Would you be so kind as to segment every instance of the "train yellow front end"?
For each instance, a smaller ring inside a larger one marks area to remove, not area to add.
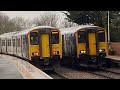
[[[87,28],[79,30],[75,33],[76,35],[76,39],[77,43],[76,41],[77,49],[77,58],[79,58],[79,61],[81,65],[83,64],[84,66],[84,64],[88,66],[88,65],[92,66],[96,66],[98,67],[104,64],[105,64],[105,56],[108,55],[108,50],[107,37],[106,30],[103,28],[98,27],[96,28]]]
[[[60,60],[62,57],[62,41],[61,34],[59,30],[55,28],[44,28],[40,29],[35,29],[31,31],[28,35],[29,45],[29,60],[34,61],[38,61],[36,62],[40,63],[41,66],[46,67],[51,66],[49,67],[53,66],[52,67],[57,64],[59,64]]]

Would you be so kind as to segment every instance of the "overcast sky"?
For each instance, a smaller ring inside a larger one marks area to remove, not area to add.
[[[28,17],[28,19],[32,19],[39,16],[40,14],[44,12],[45,11],[2,11],[0,12],[4,13],[12,18],[18,16],[23,17],[27,19]],[[56,12],[60,12],[58,11],[53,11]]]

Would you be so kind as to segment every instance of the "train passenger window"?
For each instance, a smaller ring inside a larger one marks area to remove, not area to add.
[[[13,39],[13,47],[15,47],[15,39]]]
[[[7,41],[7,46],[9,46],[9,38]]]
[[[20,47],[20,37],[18,40],[18,47]]]
[[[4,41],[4,47],[5,45],[5,39]]]
[[[99,30],[98,33],[98,38],[99,42],[105,42],[105,31],[101,30]]]
[[[11,40],[10,38],[9,43],[10,43],[9,46],[11,46]]]
[[[21,38],[17,39],[17,47],[20,47],[20,39]]]
[[[23,46],[25,46],[25,38],[23,36]]]
[[[52,39],[52,44],[59,44],[59,32],[54,31],[53,33],[52,31],[52,38],[51,41]]]
[[[86,41],[86,36],[84,31],[79,31],[78,34],[78,43],[85,43]]]
[[[4,45],[4,41],[2,39],[2,47]]]
[[[3,45],[3,39],[2,41],[2,47]]]
[[[5,46],[5,40],[2,40],[2,46]]]
[[[4,41],[4,45],[2,46],[5,46],[5,39]]]
[[[36,32],[31,32],[30,35],[30,44],[33,45],[38,45],[38,33]]]

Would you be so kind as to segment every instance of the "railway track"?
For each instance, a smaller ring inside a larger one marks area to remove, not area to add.
[[[61,67],[60,69],[56,69],[56,73],[61,74],[59,75],[63,76],[68,79],[108,79],[108,78],[98,75],[93,74],[85,71],[83,70],[78,70],[66,67]]]
[[[101,71],[94,72],[92,71],[86,71],[86,72],[96,75],[104,77],[107,79],[115,79],[113,77],[109,75],[109,72]]]
[[[46,73],[51,77],[54,79],[68,79],[59,73],[55,71],[43,71]]]
[[[103,70],[107,72],[110,72],[120,75],[120,67],[114,67],[110,68],[100,68],[100,70]]]
[[[119,68],[114,67],[112,68],[100,68],[100,70],[105,72],[108,73],[110,74],[108,75],[112,74],[110,77],[113,79],[120,79],[120,68],[118,67]]]
[[[83,71],[94,74],[100,76],[105,77],[107,79],[120,79],[120,68],[116,68],[114,67],[112,68],[101,68],[95,71],[91,70],[84,69]]]
[[[47,74],[54,79],[67,79],[67,78],[63,76],[59,73],[58,74],[57,70],[52,70],[52,68],[50,69],[49,67],[45,68],[43,68],[38,64],[36,62],[32,62],[32,64],[30,61],[31,64],[40,69]]]
[[[105,68],[101,68],[97,70],[84,67],[76,67],[74,68],[68,66],[68,68],[72,68],[74,70],[76,70],[80,72],[86,72],[90,74],[90,73],[95,75],[98,76],[102,77],[106,79],[120,79],[120,68],[119,67]],[[96,79],[96,78],[97,77],[93,78]],[[88,78],[87,76],[86,78]],[[65,67],[66,67],[66,66],[65,65]]]

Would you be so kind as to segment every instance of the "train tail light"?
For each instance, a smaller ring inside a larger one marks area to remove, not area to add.
[[[54,56],[55,55],[59,54],[59,51],[54,51],[52,52]]]
[[[105,49],[99,49],[100,54],[101,52],[105,52]]]
[[[85,54],[87,52],[85,50],[81,50],[80,52],[81,54]]]
[[[37,56],[39,56],[39,53],[37,52],[33,52],[32,55]]]

